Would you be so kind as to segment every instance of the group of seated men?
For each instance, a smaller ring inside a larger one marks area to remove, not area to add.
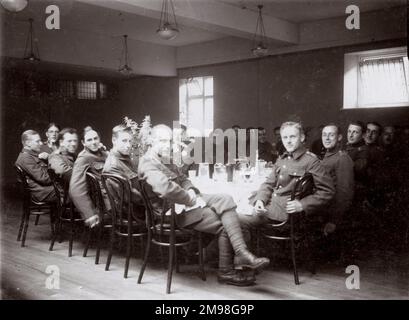
[[[83,149],[76,157],[79,137],[75,129],[65,128],[60,131],[57,125],[51,123],[46,133],[48,140],[43,145],[39,134],[31,129],[22,133],[23,148],[17,159],[16,163],[28,173],[30,187],[33,198],[39,201],[55,201],[56,198],[48,172],[48,167],[69,184],[69,198],[84,218],[86,224],[92,227],[102,222],[88,190],[86,172],[90,170],[100,176],[101,173],[118,174],[128,179],[132,186],[132,202],[141,204],[141,196],[138,190],[137,179],[145,180],[151,187],[152,194],[148,196],[155,210],[162,211],[164,203],[176,203],[195,208],[178,214],[176,220],[179,227],[190,228],[216,236],[219,248],[219,264],[218,279],[221,283],[243,286],[252,285],[255,280],[255,272],[243,272],[248,269],[260,271],[269,264],[269,258],[257,257],[250,252],[246,244],[250,230],[263,224],[269,219],[285,221],[289,215],[304,212],[308,215],[324,208],[328,215],[324,228],[324,234],[332,233],[341,224],[343,217],[352,201],[362,164],[363,151],[368,149],[365,143],[352,137],[362,134],[364,127],[360,127],[360,123],[351,123],[348,129],[348,151],[341,150],[342,135],[337,124],[328,124],[322,128],[322,144],[325,150],[322,160],[315,154],[305,148],[305,135],[301,124],[296,122],[284,122],[280,128],[280,138],[285,151],[280,154],[273,166],[273,171],[250,200],[254,207],[252,215],[241,215],[236,213],[236,205],[231,196],[224,194],[202,194],[189,180],[179,167],[171,162],[171,151],[172,129],[164,125],[157,125],[151,129],[151,144],[147,152],[135,161],[130,157],[133,138],[131,128],[121,124],[112,128],[112,149],[108,152],[100,140],[99,133],[90,127],[85,128],[81,138]],[[289,201],[289,196],[296,180],[309,172],[314,180],[314,192],[306,197]],[[206,205],[194,207],[200,201]]]

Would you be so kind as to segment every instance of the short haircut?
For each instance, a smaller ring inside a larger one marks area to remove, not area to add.
[[[132,134],[132,129],[129,127],[123,124],[120,124],[116,126],[112,129],[112,138],[117,138],[119,133],[122,132],[129,132],[127,133]]]
[[[261,126],[260,125],[257,129],[260,131],[266,130],[265,129],[265,128]]]
[[[29,140],[31,136],[35,135],[39,135],[40,134],[36,131],[34,130],[27,130],[23,132],[21,136],[21,141],[24,147],[25,145],[25,143]]]
[[[159,131],[164,130],[162,131],[167,131],[169,134],[169,136],[172,140],[172,129],[168,126],[164,124],[158,124],[153,127],[151,131],[151,136],[155,139]]]
[[[363,122],[358,120],[359,121],[353,121],[349,122],[348,126],[351,125],[353,125],[361,127],[363,133],[364,132],[366,131],[366,127],[364,123]]]
[[[280,134],[284,128],[287,127],[294,127],[299,130],[300,134],[303,135],[305,134],[301,123],[300,122],[288,121],[282,124],[280,128]]]
[[[97,133],[99,137],[99,133],[90,126],[86,126],[83,130],[82,137],[83,142],[85,140],[85,136],[89,131],[93,131],[97,132]]]
[[[367,128],[369,124],[370,126],[370,124],[378,127],[380,131],[382,131],[382,127],[378,122],[373,121],[369,122],[366,124],[366,126]]]
[[[51,122],[47,127],[46,132],[52,127],[56,127],[60,132],[61,128],[61,127],[55,123],[53,122]]]
[[[331,126],[336,127],[338,136],[340,133],[341,135],[341,130],[338,124],[332,122],[330,123],[329,123],[325,125],[322,126],[322,130],[321,130],[322,132],[324,128],[327,127]]]
[[[66,133],[73,134],[77,134],[77,133],[76,129],[72,128],[63,128],[59,133],[56,143],[57,147],[61,146],[60,145],[60,140],[63,140]]]

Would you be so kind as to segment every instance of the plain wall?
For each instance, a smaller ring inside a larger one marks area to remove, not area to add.
[[[178,70],[179,78],[142,78],[128,81],[120,86],[121,105],[123,112],[132,115],[140,121],[145,114],[151,115],[153,123],[167,122],[171,123],[170,119],[178,120],[178,79],[199,76],[214,76],[214,127],[225,129],[234,124],[238,124],[243,127],[254,126],[265,126],[271,134],[274,127],[289,119],[299,119],[308,127],[315,127],[328,122],[337,122],[344,128],[350,120],[358,119],[365,122],[375,120],[383,124],[409,125],[409,107],[342,110],[343,99],[344,53],[406,45],[405,39],[361,45],[324,49],[266,57],[260,59],[181,69]]]

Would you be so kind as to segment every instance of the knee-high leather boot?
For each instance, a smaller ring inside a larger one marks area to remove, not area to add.
[[[234,269],[233,261],[234,253],[227,233],[223,230],[218,236],[219,256],[219,262],[218,281],[221,283],[233,285],[238,286],[249,286],[255,283],[255,277],[252,275],[249,276],[242,272]]]
[[[221,220],[224,228],[224,230],[227,234],[235,254],[234,260],[235,268],[238,269],[248,268],[249,269],[261,269],[267,266],[270,262],[268,258],[259,258],[252,254],[248,249],[243,237],[243,235],[238,217],[236,212],[232,210],[224,212],[221,216]]]

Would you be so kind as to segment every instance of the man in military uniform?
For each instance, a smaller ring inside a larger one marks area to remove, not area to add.
[[[274,154],[273,146],[272,145],[267,139],[266,129],[263,127],[258,127],[258,152],[259,159],[264,160],[267,162],[273,163],[275,159]]]
[[[253,276],[248,276],[234,269],[240,268],[261,269],[269,264],[269,259],[256,257],[249,251],[243,238],[235,203],[229,195],[219,194],[202,194],[177,167],[171,160],[171,144],[172,130],[164,125],[157,125],[152,130],[152,145],[145,155],[139,160],[138,174],[141,180],[145,180],[151,186],[151,190],[147,190],[148,196],[155,211],[159,213],[163,210],[164,200],[177,204],[184,205],[188,208],[176,215],[176,222],[179,227],[190,228],[205,233],[217,235],[219,247],[219,264],[218,281],[222,283],[240,286],[251,285],[255,280]],[[197,208],[188,209],[201,203]]]
[[[333,197],[335,193],[334,185],[331,178],[316,155],[306,150],[303,144],[305,137],[301,124],[296,122],[284,122],[280,129],[282,141],[286,150],[277,160],[273,168],[273,172],[260,187],[255,196],[251,201],[254,206],[254,211],[252,216],[246,215],[239,216],[242,222],[243,229],[247,231],[251,228],[265,223],[270,219],[279,221],[283,221],[287,220],[289,214],[294,214],[304,211],[307,215],[312,213],[326,205]],[[315,188],[315,193],[298,200],[288,201],[297,179],[305,175],[307,173],[311,173],[313,177]]]
[[[56,201],[55,191],[47,170],[47,165],[45,161],[39,158],[42,144],[40,136],[35,130],[27,130],[22,133],[21,139],[23,147],[17,159],[15,164],[21,167],[26,173],[31,196],[33,200],[41,202],[52,202]]]
[[[363,134],[365,131],[365,126],[360,120],[355,122],[351,122],[348,127],[347,140],[346,150],[348,154],[354,162],[354,169],[355,179],[358,184],[363,185],[367,185],[368,175],[369,154],[368,147],[365,143],[363,138]]]
[[[99,218],[97,209],[92,201],[86,178],[86,171],[90,170],[99,177],[101,173],[108,154],[102,147],[98,133],[89,126],[84,132],[82,142],[84,150],[80,152],[74,164],[69,187],[69,195],[75,206],[81,214],[84,219],[86,224],[93,227],[99,223]],[[103,189],[104,201],[108,209],[110,206],[104,190]]]
[[[335,231],[336,227],[340,225],[342,221],[342,217],[350,206],[353,199],[354,189],[354,180],[353,161],[346,152],[340,149],[340,145],[342,137],[339,127],[335,124],[328,124],[323,128],[322,135],[322,141],[325,148],[326,152],[322,161],[322,164],[330,175],[333,181],[336,190],[334,198],[330,203],[327,211],[329,215],[328,220],[324,228],[324,234],[327,235]]]
[[[57,141],[58,149],[51,153],[48,159],[49,166],[57,175],[61,177],[64,181],[69,182],[71,177],[73,165],[76,158],[76,153],[78,146],[78,136],[76,130],[72,128],[64,128],[60,133]]]
[[[137,180],[138,176],[137,171],[137,166],[135,161],[131,161],[132,134],[131,128],[127,127],[124,125],[116,125],[112,131],[112,138],[113,148],[111,149],[107,158],[102,172],[109,174],[116,174],[124,177],[130,181],[132,186],[131,195],[131,200],[134,204],[141,205],[143,204],[141,195],[138,190]],[[124,203],[129,203],[125,198]],[[119,198],[119,194],[114,196]],[[116,188],[112,188],[114,192]]]
[[[333,181],[336,190],[334,198],[332,199],[324,212],[326,212],[323,231],[324,237],[320,236],[319,238],[322,242],[320,246],[325,253],[326,258],[333,258],[338,259],[342,249],[341,245],[346,235],[344,234],[345,228],[345,214],[350,207],[353,199],[354,189],[354,176],[353,161],[346,152],[340,149],[342,135],[339,127],[335,124],[327,124],[322,131],[322,143],[326,150],[322,160],[322,164],[330,175]]]

